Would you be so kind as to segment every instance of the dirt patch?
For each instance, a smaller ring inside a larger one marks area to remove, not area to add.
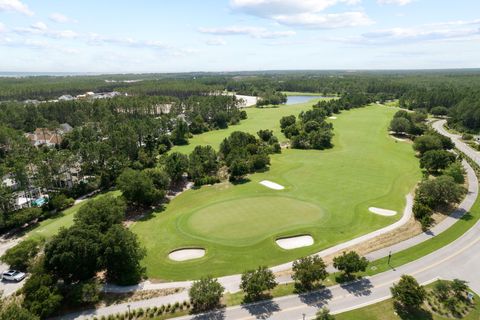
[[[111,305],[116,304],[139,301],[153,298],[166,296],[178,293],[184,290],[184,288],[168,288],[170,289],[147,290],[143,290],[126,293],[102,293],[100,305],[98,306],[107,306]]]

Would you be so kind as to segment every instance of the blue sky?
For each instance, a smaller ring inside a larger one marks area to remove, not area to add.
[[[465,68],[480,67],[480,1],[476,0],[214,0],[120,0],[116,1],[0,0],[0,71],[47,72],[150,72],[219,71],[289,69],[386,69]]]

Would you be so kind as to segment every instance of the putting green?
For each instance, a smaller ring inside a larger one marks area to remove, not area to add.
[[[188,215],[183,216],[179,224],[180,229],[206,240],[235,245],[252,245],[262,240],[270,233],[280,233],[301,226],[306,226],[316,223],[320,223],[324,212],[321,208],[311,203],[286,197],[272,196],[264,196],[262,197],[249,197],[224,201],[207,206]],[[277,208],[273,212],[272,208]]]
[[[132,228],[148,251],[144,262],[149,278],[175,280],[196,279],[205,275],[219,276],[240,273],[248,269],[263,265],[271,266],[287,262],[384,227],[400,219],[400,214],[391,218],[370,213],[368,207],[386,208],[403,213],[406,196],[421,178],[418,162],[409,143],[396,141],[388,136],[388,125],[397,109],[380,106],[370,106],[365,108],[342,112],[334,121],[334,148],[324,151],[287,149],[278,155],[272,155],[270,170],[249,176],[250,182],[234,185],[226,182],[184,192],[169,203],[164,211],[155,213],[148,219],[135,223]],[[254,133],[261,129],[272,129],[283,140],[278,124],[282,116],[310,109],[312,103],[265,109],[248,109],[248,119],[237,125],[225,130],[210,132],[194,137],[188,146],[175,148],[179,151],[188,152],[197,144],[209,144],[217,148],[224,137],[234,130],[241,130]],[[315,239],[312,246],[283,251],[275,242],[278,237],[309,234]],[[199,259],[181,262],[173,262],[167,257],[171,251],[185,247],[198,247],[207,249],[205,256]],[[273,190],[260,184],[264,179],[284,186],[285,190]]]

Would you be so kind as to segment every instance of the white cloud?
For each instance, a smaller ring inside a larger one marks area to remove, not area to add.
[[[30,10],[27,5],[26,5],[19,0],[0,0],[0,12],[3,11],[17,12],[20,13],[30,16],[34,15],[33,11]]]
[[[359,4],[362,0],[282,0],[231,0],[231,6],[236,10],[242,11],[249,14],[265,17],[269,17],[277,15],[306,13],[311,12],[319,12],[336,5],[343,3],[349,5]]]
[[[101,46],[106,44],[110,44],[127,47],[136,48],[143,49],[141,48],[153,49],[164,53],[170,55],[179,57],[180,56],[184,56],[196,53],[199,51],[194,49],[188,48],[180,48],[170,45],[164,43],[164,42],[153,40],[138,40],[133,38],[127,37],[112,37],[100,35],[95,33],[91,33],[88,37],[87,43],[91,45],[96,45]]]
[[[0,33],[2,33],[6,31],[6,28],[4,24],[0,22]]]
[[[72,19],[65,15],[60,13],[52,13],[49,17],[50,20],[57,23],[77,23],[77,20]]]
[[[206,43],[207,45],[212,46],[223,46],[227,44],[227,43],[224,39],[220,37],[215,37],[217,38],[212,38],[207,40]]]
[[[382,5],[396,5],[403,6],[413,2],[413,0],[377,0],[377,4],[378,3]]]
[[[20,34],[26,34],[42,36],[53,38],[69,39],[76,38],[79,36],[77,33],[71,30],[55,30],[51,29],[43,22],[37,22],[26,28],[17,28],[13,31]]]
[[[230,4],[233,10],[247,14],[272,20],[278,23],[286,25],[293,25],[303,27],[327,29],[332,28],[354,27],[368,25],[374,22],[362,11],[345,11],[334,13],[324,13],[326,9],[339,5],[345,5],[350,6],[359,4],[362,0],[305,0],[301,1],[297,0],[231,0]]]
[[[341,37],[324,39],[326,40],[351,44],[370,45],[397,45],[407,43],[449,41],[469,41],[480,38],[480,19],[476,20],[464,21],[449,21],[441,23],[435,23],[409,27],[401,27],[375,30],[355,37]]]
[[[313,28],[320,28],[325,29],[336,28],[353,27],[371,25],[373,22],[365,13],[361,12],[342,12],[344,13],[316,14],[306,13],[294,15],[281,15],[275,17],[275,20],[280,23],[287,25],[308,27]]]
[[[264,28],[243,26],[227,26],[229,27],[211,28],[199,28],[199,32],[203,33],[217,35],[246,35],[255,38],[268,39],[272,39],[292,36],[296,34],[294,31],[270,31]]]

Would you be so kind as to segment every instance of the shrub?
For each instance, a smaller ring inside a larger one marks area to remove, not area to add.
[[[59,211],[63,210],[73,205],[75,201],[74,199],[70,198],[63,194],[59,194],[59,195],[54,196],[49,202],[52,209],[55,209]]]
[[[39,251],[43,241],[29,239],[21,242],[15,246],[7,250],[4,255],[0,259],[1,261],[9,265],[13,269],[17,269],[22,271],[26,271],[31,264],[33,258],[37,255]]]

